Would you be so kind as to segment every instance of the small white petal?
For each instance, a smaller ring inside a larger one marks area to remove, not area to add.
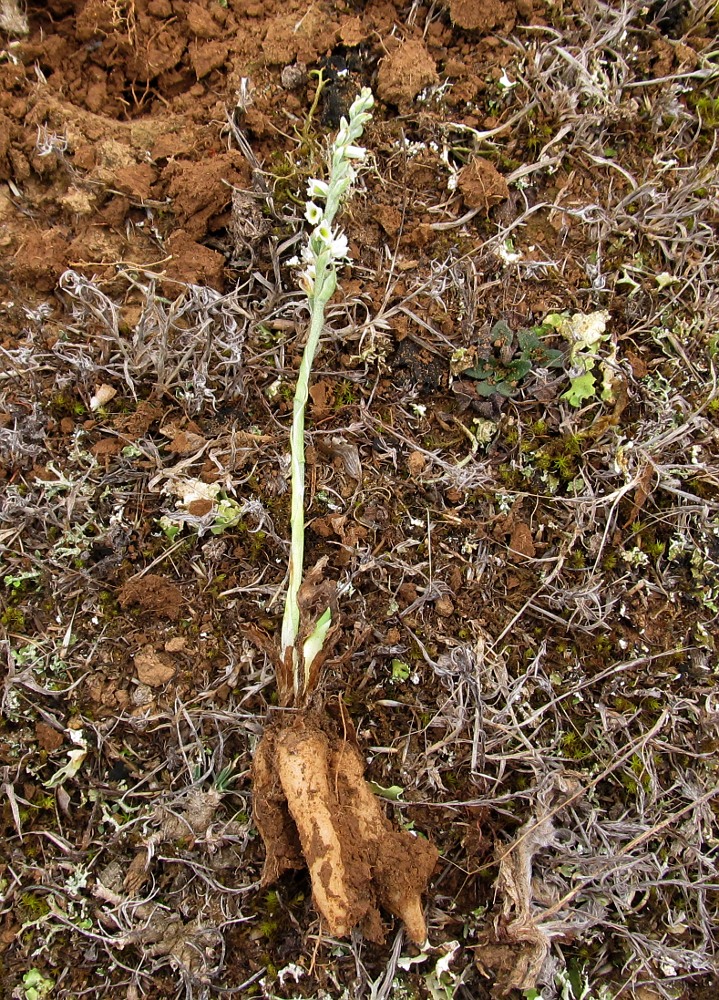
[[[318,198],[325,199],[329,192],[329,187],[327,183],[318,179],[310,179],[308,183],[307,192],[309,199]]]
[[[348,255],[348,241],[346,235],[341,233],[331,240],[330,249],[333,256],[337,259],[343,258]]]
[[[353,145],[347,145],[344,150],[344,155],[350,159],[363,160],[366,154],[366,150],[365,148]]]
[[[307,220],[311,225],[316,226],[321,222],[323,215],[322,209],[313,201],[309,201],[306,205],[305,210],[305,216]]]
[[[325,244],[329,245],[332,239],[332,232],[329,225],[325,220],[313,231],[313,236],[315,236]]]

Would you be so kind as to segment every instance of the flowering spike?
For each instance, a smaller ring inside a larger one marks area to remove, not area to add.
[[[374,102],[371,91],[365,87],[351,105],[348,119],[342,118],[339,130],[328,152],[328,180],[309,179],[305,216],[312,230],[301,252],[302,270],[299,275],[300,286],[307,295],[310,309],[310,327],[300,367],[294,401],[290,443],[291,475],[291,542],[288,585],[281,634],[281,660],[293,670],[295,704],[300,704],[308,694],[309,665],[322,649],[331,621],[328,611],[319,621],[302,647],[298,641],[301,621],[298,597],[301,583],[304,551],[304,423],[311,369],[324,323],[324,309],[337,287],[337,263],[347,258],[349,249],[346,235],[332,226],[343,197],[347,194],[356,176],[353,164],[363,160],[367,150],[356,144],[371,116],[368,112]]]

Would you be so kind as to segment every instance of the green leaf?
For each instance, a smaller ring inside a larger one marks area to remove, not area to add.
[[[488,363],[483,361],[478,363],[474,368],[465,369],[462,373],[462,375],[470,378],[482,381],[489,379],[495,374],[495,367]]]
[[[660,290],[680,280],[678,278],[665,271],[655,276],[655,279]]]
[[[551,313],[546,316],[543,322],[543,325],[548,326],[555,329],[559,329],[566,321],[570,313],[564,312],[566,313]]]
[[[564,352],[556,349],[545,349],[546,360],[544,364],[546,368],[555,369],[563,367],[564,361]]]
[[[404,793],[404,789],[402,787],[394,785],[386,788],[371,780],[369,783],[372,792],[376,795],[391,801],[399,801]]]
[[[33,968],[24,974],[22,982],[25,996],[25,1000],[40,1000],[40,998],[46,997],[54,987],[54,981],[45,977],[37,968]]]
[[[517,339],[519,347],[522,352],[528,352],[533,351],[541,347],[542,345],[537,333],[534,329],[523,329],[518,331],[517,335]]]
[[[570,389],[563,393],[561,398],[566,400],[573,406],[580,407],[584,400],[594,398],[596,394],[596,379],[592,372],[585,372],[584,374],[571,379],[571,384]]]
[[[322,651],[327,634],[331,626],[331,609],[327,608],[316,624],[313,631],[306,640],[303,645],[303,653],[304,667],[306,678],[308,678],[311,665],[318,654]]]
[[[482,380],[483,381],[478,381],[475,388],[478,395],[487,398],[491,396],[499,390],[497,384]]]
[[[512,361],[507,364],[506,369],[508,380],[515,381],[519,381],[527,375],[532,368],[532,364],[531,360],[527,360],[520,358]]]
[[[409,678],[411,671],[410,665],[398,659],[394,659],[391,661],[392,675],[392,680],[405,681]]]
[[[503,320],[498,320],[491,329],[490,334],[491,339],[494,346],[501,347],[512,343],[513,337],[513,332],[507,323]]]

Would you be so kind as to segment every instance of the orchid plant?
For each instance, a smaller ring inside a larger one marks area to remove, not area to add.
[[[291,542],[287,591],[281,633],[281,659],[283,666],[291,676],[295,703],[300,703],[309,692],[312,665],[322,650],[332,623],[331,608],[326,608],[300,646],[301,608],[299,598],[303,575],[304,541],[305,448],[304,433],[310,374],[324,324],[325,308],[337,286],[337,266],[349,257],[347,236],[332,226],[342,201],[349,193],[356,176],[356,165],[365,158],[366,150],[357,144],[371,115],[374,99],[370,89],[364,87],[349,109],[349,118],[342,118],[338,132],[329,148],[327,180],[313,179],[308,182],[305,216],[312,229],[302,250],[300,283],[308,298],[310,313],[310,325],[299,371],[293,406],[293,416],[290,437],[291,471]]]

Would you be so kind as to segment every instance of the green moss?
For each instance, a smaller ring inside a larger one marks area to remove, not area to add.
[[[637,782],[629,775],[623,772],[620,776],[621,785],[632,795],[636,795],[638,788]]]
[[[649,791],[651,787],[651,778],[645,767],[644,763],[641,757],[635,754],[631,757],[630,766],[632,771],[637,777],[645,791]]]
[[[512,488],[521,488],[524,482],[520,472],[510,465],[505,463],[499,466],[497,470],[497,474],[500,481],[505,485]]]
[[[613,552],[609,552],[604,555],[601,563],[602,567],[605,571],[611,571],[615,569],[618,563],[619,559],[618,555]]]
[[[553,465],[554,470],[561,480],[567,482],[574,479],[578,472],[577,464],[569,454],[562,454],[555,457]]]
[[[349,380],[343,380],[337,388],[335,394],[335,399],[334,404],[336,410],[346,406],[352,405],[357,402],[357,393],[356,388]]]
[[[553,461],[550,455],[541,450],[535,454],[534,463],[535,468],[540,471],[550,471],[553,466]]]
[[[266,533],[258,530],[258,531],[249,533],[248,547],[248,556],[254,563],[265,549]]]
[[[53,395],[50,400],[49,406],[49,410],[53,417],[60,419],[64,417],[70,417],[75,418],[86,415],[87,411],[83,403],[71,393],[64,390]]]
[[[623,697],[619,696],[614,698],[613,702],[613,706],[616,711],[622,713],[630,713],[634,711],[635,706],[631,701]]]
[[[666,548],[665,543],[656,540],[645,543],[644,550],[649,557],[651,559],[655,560],[661,557],[664,553]]]
[[[703,125],[708,128],[714,128],[719,127],[719,98],[714,98],[706,96],[702,96],[697,98],[692,102],[698,115],[701,117]]]
[[[0,622],[8,632],[14,632],[25,633],[26,629],[26,622],[24,613],[18,608],[9,607],[4,611],[0,617]]]
[[[563,734],[560,738],[559,745],[564,756],[577,761],[583,760],[592,755],[583,738],[576,731],[572,730]]]
[[[20,899],[20,911],[23,918],[23,922],[27,923],[38,920],[50,913],[51,909],[44,894],[27,892],[23,894]]]
[[[611,655],[613,651],[613,642],[606,636],[600,635],[595,638],[595,648],[598,654],[603,657]]]

